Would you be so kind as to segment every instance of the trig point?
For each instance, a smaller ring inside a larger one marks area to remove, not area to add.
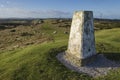
[[[94,28],[93,21],[93,12],[91,11],[76,11],[73,16],[73,18],[71,28],[70,35],[69,39],[68,48],[65,54],[65,59],[66,57],[68,61],[69,60],[72,64],[74,64],[78,66],[83,66],[90,62],[91,61],[93,61],[95,57],[96,53],[95,46]]]
[[[78,11],[74,13],[71,27],[70,35],[69,39],[68,48],[66,52],[63,52],[57,55],[58,60],[62,63],[68,68],[77,72],[82,73],[86,73],[90,76],[95,77],[107,75],[107,73],[111,70],[117,69],[120,65],[120,64],[116,64],[116,63],[108,59],[101,54],[96,55],[95,44],[94,30],[93,19],[93,12],[91,11]]]

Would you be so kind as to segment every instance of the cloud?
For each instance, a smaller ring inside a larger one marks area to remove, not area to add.
[[[6,0],[6,4],[9,4],[11,2],[7,1]]]
[[[4,6],[2,3],[0,6],[1,7],[3,8]]]
[[[99,11],[93,11],[94,13],[94,17],[97,18],[110,19],[120,19],[120,17],[119,12],[115,11],[103,11],[105,12]]]
[[[57,10],[31,10],[19,8],[12,8],[14,7],[9,8],[3,7],[5,6],[1,4],[0,7],[0,18],[61,18],[59,17],[63,18],[61,17],[65,18],[69,18],[72,17],[73,14],[70,12],[63,11]],[[107,18],[116,19],[120,19],[120,17],[119,13],[111,12],[105,12],[103,13],[98,11],[94,11],[94,17],[101,18]]]
[[[71,17],[72,14],[69,12],[62,11],[56,10],[43,10],[45,11],[41,10],[37,10],[39,11],[33,10],[29,10],[18,8],[5,8],[1,7],[0,10],[0,18],[8,18],[12,17],[23,18],[31,17],[36,18],[50,18],[63,17],[67,17],[65,18],[70,17]]]

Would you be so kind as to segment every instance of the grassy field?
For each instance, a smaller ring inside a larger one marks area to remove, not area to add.
[[[120,42],[119,44],[120,38],[119,39],[120,35],[120,28],[115,28],[117,29],[113,29],[98,31],[96,33],[96,41],[97,43],[101,43],[102,46],[102,43],[107,45],[108,43],[109,47],[111,47],[111,49],[107,50],[107,52],[119,52],[120,50],[119,51],[120,46]],[[114,46],[115,50],[114,49],[112,50],[112,46],[113,48]],[[106,50],[106,49],[105,48],[105,50]]]
[[[111,71],[108,75],[104,77],[96,78],[95,79],[90,77],[85,74],[80,74],[68,69],[63,65],[56,59],[56,55],[60,52],[67,50],[68,40],[69,35],[68,34],[64,34],[64,31],[66,31],[66,28],[61,28],[54,26],[50,23],[48,23],[32,29],[34,30],[39,30],[41,31],[36,33],[38,34],[33,34],[37,36],[44,33],[44,36],[45,40],[43,40],[43,42],[35,44],[29,45],[23,48],[19,48],[12,50],[7,50],[3,52],[0,52],[0,80],[119,80],[120,78],[120,69],[119,69],[116,71]],[[108,58],[114,60],[119,60],[120,58],[120,38],[120,28],[113,28],[115,29],[100,30],[95,32],[96,41],[96,45],[97,53],[102,53]],[[27,42],[28,39],[34,39],[30,37],[26,37],[28,38],[27,40],[25,36],[20,38],[26,41],[24,42]],[[42,39],[37,39],[40,37],[38,37],[34,40],[37,41]],[[52,33],[55,31],[57,31],[56,35]],[[31,29],[28,28],[25,32],[26,32]],[[19,26],[17,30],[19,31]],[[25,30],[24,28],[23,30]]]
[[[120,32],[120,28],[116,28],[114,29],[110,29],[106,30],[96,31],[96,43],[97,53],[102,53],[110,59],[115,60],[120,60],[120,42],[119,44],[120,40],[120,37],[119,39],[120,35],[119,36]]]

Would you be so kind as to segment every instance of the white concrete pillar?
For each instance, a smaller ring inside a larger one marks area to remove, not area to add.
[[[85,64],[89,61],[93,59],[92,57],[95,55],[96,55],[95,44],[94,29],[93,16],[93,12],[91,11],[76,11],[73,16],[72,24],[71,26],[70,35],[69,39],[68,48],[66,52],[66,57],[71,61],[74,63],[79,65],[80,62],[80,66]],[[80,61],[77,61],[78,60]]]

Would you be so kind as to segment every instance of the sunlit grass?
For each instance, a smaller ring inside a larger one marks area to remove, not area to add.
[[[80,74],[68,69],[57,60],[56,57],[57,54],[66,50],[67,49],[68,41],[68,37],[69,35],[63,33],[63,31],[60,31],[59,33],[59,29],[54,29],[58,31],[58,33],[53,36],[55,40],[56,41],[47,41],[43,43],[39,44],[32,45],[27,47],[23,49],[17,49],[13,51],[7,52],[9,51],[3,52],[5,53],[0,53],[0,80],[92,80],[94,79],[84,74]],[[107,53],[111,52],[112,53],[117,52],[119,55],[120,51],[120,41],[119,36],[120,38],[119,32],[120,34],[120,29],[118,28],[116,29],[103,30],[96,32],[96,48],[98,53]],[[116,74],[116,72],[112,72],[103,78],[99,78],[95,80],[119,80],[120,70],[118,70]],[[50,33],[55,30],[53,30],[51,29]],[[50,37],[52,35],[47,35]],[[44,29],[46,29],[45,27]]]

